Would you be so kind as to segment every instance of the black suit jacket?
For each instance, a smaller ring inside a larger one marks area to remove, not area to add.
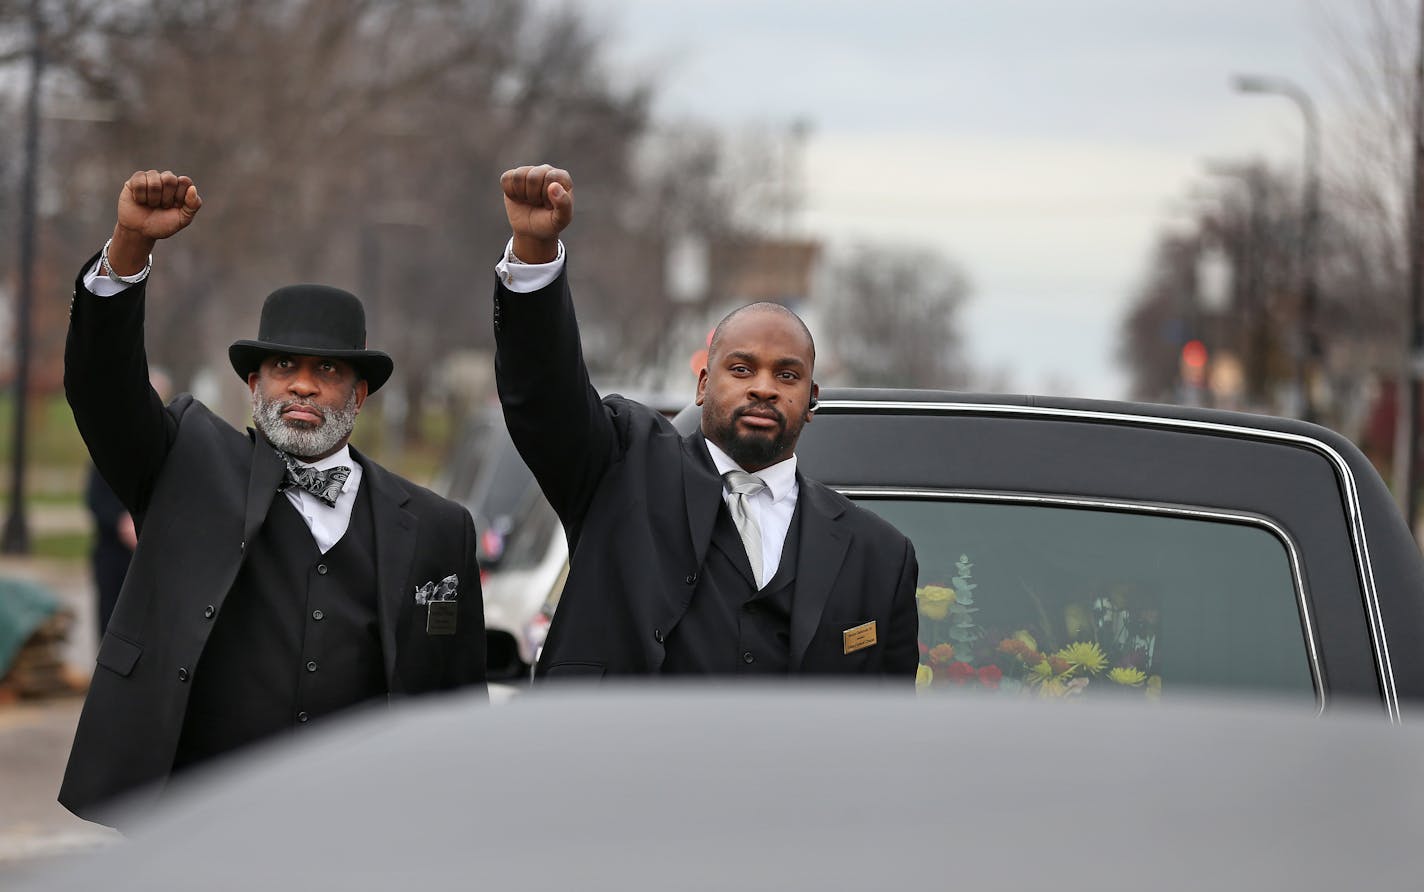
[[[188,677],[201,657],[209,631],[244,560],[246,546],[266,517],[285,469],[279,454],[251,431],[239,432],[186,393],[165,407],[150,386],[143,344],[144,286],[135,286],[114,297],[99,297],[85,290],[80,275],[71,307],[65,358],[65,389],[78,427],[97,467],[133,515],[141,533],[126,581],[100,649],[59,798],[74,813],[94,819],[109,798],[143,787],[152,796],[171,768],[187,705]],[[484,684],[485,642],[474,524],[465,508],[402,479],[352,449],[363,470],[374,516],[379,628],[388,690],[393,696]],[[425,632],[425,607],[415,604],[415,587],[454,574],[459,578],[457,635],[431,636]]]
[[[696,590],[724,490],[699,432],[683,438],[664,417],[649,408],[617,396],[601,399],[589,382],[565,273],[541,291],[516,295],[497,283],[494,310],[497,384],[510,434],[562,521],[570,540],[571,568],[536,670],[538,678],[658,673],[662,669],[664,640],[685,614]],[[909,540],[880,518],[803,475],[798,475],[801,536],[791,620],[790,665],[792,673],[896,674],[911,682],[917,667],[916,556]],[[874,620],[877,644],[846,654],[842,631]]]

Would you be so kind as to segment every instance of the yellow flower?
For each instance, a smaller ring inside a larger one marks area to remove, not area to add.
[[[918,666],[915,685],[917,689],[928,687],[932,683],[933,673],[931,667],[922,664]]]
[[[1080,605],[1068,605],[1064,611],[1065,626],[1069,637],[1079,637],[1089,630],[1091,618],[1087,609]]]
[[[1037,651],[1038,647],[1037,643],[1033,636],[1025,629],[1020,629],[1012,635],[1012,639],[1019,641],[1026,645],[1030,650]]]
[[[1028,681],[1030,684],[1046,682],[1053,677],[1053,671],[1049,662],[1046,660],[1030,667],[1029,670]]]
[[[1143,685],[1147,677],[1145,673],[1138,669],[1129,667],[1118,667],[1109,671],[1108,679],[1121,685],[1137,687]]]
[[[1082,668],[1093,674],[1100,672],[1107,664],[1107,658],[1101,649],[1095,642],[1074,642],[1057,652],[1054,656],[1066,661],[1075,668]]]
[[[947,616],[950,606],[954,604],[957,599],[953,590],[947,586],[937,585],[927,585],[917,590],[916,596],[920,613],[927,618],[933,620],[942,620]]]
[[[1150,700],[1159,700],[1161,696],[1162,680],[1161,675],[1153,675],[1148,678],[1146,684],[1146,697]]]
[[[1061,698],[1067,695],[1069,690],[1067,685],[1061,680],[1051,678],[1044,681],[1038,688],[1038,696],[1041,698]]]

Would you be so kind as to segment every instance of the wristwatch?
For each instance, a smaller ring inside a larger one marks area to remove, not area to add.
[[[100,255],[100,262],[110,280],[120,284],[131,285],[143,282],[149,275],[152,265],[152,254],[148,256],[145,266],[136,274],[128,276],[117,274],[109,263],[108,251],[112,241],[112,237],[105,243]]]

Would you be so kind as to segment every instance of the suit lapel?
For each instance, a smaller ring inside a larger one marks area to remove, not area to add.
[[[793,671],[799,669],[807,649],[817,629],[850,543],[851,534],[838,523],[845,509],[820,485],[798,474],[799,490],[798,509],[801,513],[800,543],[796,557],[797,563],[796,586],[792,601],[790,665]]]
[[[685,459],[682,464],[684,493],[690,535],[695,555],[695,566],[703,567],[723,493],[722,480],[716,471],[700,431],[696,431],[682,440]]]
[[[277,492],[277,487],[285,472],[285,463],[275,448],[256,432],[249,429],[249,435],[253,440],[253,456],[249,476],[249,482],[243,531],[243,545],[254,537],[267,515]]]
[[[418,519],[403,507],[409,500],[409,494],[399,480],[352,448],[352,457],[362,465],[363,475],[362,485],[369,487],[373,523],[377,582],[378,619],[388,690],[395,692],[395,672],[399,623],[405,603],[414,604],[414,590],[406,591],[413,564],[418,527]]]

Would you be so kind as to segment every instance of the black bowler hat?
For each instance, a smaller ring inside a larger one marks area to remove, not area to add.
[[[261,312],[257,340],[238,340],[229,347],[229,356],[233,368],[245,382],[251,373],[258,371],[264,358],[273,354],[317,356],[341,359],[351,364],[368,383],[368,392],[375,393],[393,372],[393,360],[384,352],[366,349],[365,313],[360,300],[345,290],[322,285],[300,284],[281,288],[268,295]]]

